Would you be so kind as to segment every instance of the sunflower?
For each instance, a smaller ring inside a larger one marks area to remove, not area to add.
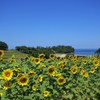
[[[81,70],[81,75],[84,77],[88,77],[88,74],[85,70]]]
[[[16,78],[17,78],[17,80],[21,77],[25,75],[23,73],[19,73]]]
[[[55,58],[55,54],[51,54],[50,53],[49,58]]]
[[[24,86],[28,84],[29,80],[30,79],[26,76],[23,76],[21,77],[17,80],[19,85],[20,85]]]
[[[5,90],[9,90],[7,89],[11,86],[11,82],[5,81],[3,84],[3,89]]]
[[[55,66],[50,66],[48,69],[48,75],[53,76],[54,75],[56,70]]]
[[[59,59],[57,60],[60,60],[62,58],[59,56],[55,58]]]
[[[64,57],[60,57],[60,60],[64,60],[66,58]]]
[[[66,83],[66,79],[64,77],[60,77],[57,79],[57,83],[60,85],[62,85]]]
[[[68,63],[65,61],[62,62],[63,67]]]
[[[94,60],[93,63],[94,66],[98,66],[99,64],[99,60]]]
[[[90,73],[94,73],[95,72],[95,68],[91,68],[90,71]]]
[[[50,91],[45,90],[43,94],[44,94],[44,97],[48,97],[50,93],[48,92]]]
[[[13,71],[11,69],[7,69],[3,71],[2,74],[3,78],[6,80],[10,80],[11,79],[13,75]]]
[[[1,93],[0,91],[0,98],[3,94],[2,91]]]
[[[36,91],[38,87],[36,84],[33,84],[32,86],[32,90]]]
[[[31,56],[30,58],[30,62],[34,62],[34,57]]]
[[[39,82],[42,82],[43,80],[43,79],[42,75],[39,75],[38,78]]]
[[[83,60],[83,64],[87,64],[87,60]]]
[[[76,74],[78,71],[78,67],[77,66],[73,66],[72,68],[71,66],[71,72],[72,74]]]
[[[36,74],[36,72],[35,71],[31,71],[28,73],[28,77],[30,77]]]
[[[58,62],[57,66],[61,68],[63,67],[63,62],[61,61],[59,62]]]
[[[43,60],[45,56],[44,54],[40,54],[39,57],[42,61]]]
[[[34,62],[35,64],[39,64],[40,62],[40,58],[34,58]]]
[[[3,57],[4,55],[4,51],[2,50],[0,50],[0,57]]]
[[[88,77],[88,73],[86,72],[85,71],[84,77],[88,78],[86,77]]]
[[[16,59],[12,59],[8,62],[11,64],[16,63]]]
[[[81,66],[79,67],[80,71],[84,69],[83,66]]]

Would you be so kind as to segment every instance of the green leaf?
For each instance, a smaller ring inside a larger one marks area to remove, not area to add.
[[[32,97],[28,96],[24,96],[24,100],[32,100]]]

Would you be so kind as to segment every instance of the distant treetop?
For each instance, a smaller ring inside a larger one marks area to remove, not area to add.
[[[8,50],[8,46],[7,43],[6,43],[2,41],[0,41],[0,50]]]
[[[95,53],[100,53],[100,48],[98,48]]]

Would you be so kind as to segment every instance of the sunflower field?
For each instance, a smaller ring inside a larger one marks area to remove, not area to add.
[[[49,55],[49,59],[46,59],[44,54],[40,54],[37,58],[32,56],[26,57],[22,59],[16,59],[16,58],[13,54],[9,59],[5,60],[3,59],[4,51],[0,50],[0,99],[3,100],[100,100],[100,57],[95,56],[87,57],[78,57],[74,55],[70,55],[66,57],[56,57],[55,54],[51,54]]]

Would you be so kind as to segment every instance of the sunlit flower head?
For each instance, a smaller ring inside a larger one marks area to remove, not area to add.
[[[20,77],[24,76],[24,73],[19,73],[16,78],[17,78],[17,81]]]
[[[83,64],[87,64],[87,60],[83,60]]]
[[[39,75],[38,78],[39,82],[42,82],[43,80],[43,79],[42,75]]]
[[[61,61],[59,62],[58,62],[57,66],[61,68],[63,67],[63,62]]]
[[[60,77],[57,79],[57,83],[60,85],[62,85],[66,83],[66,78],[62,77]]]
[[[44,54],[40,54],[39,57],[42,61],[43,60],[45,56]]]
[[[31,71],[28,73],[28,77],[30,77],[36,74],[36,72],[35,71]]]
[[[9,80],[12,79],[13,73],[14,72],[10,69],[7,69],[3,71],[2,74],[2,75],[5,80]]]
[[[91,68],[90,71],[90,73],[94,73],[95,72],[95,68]]]
[[[60,60],[64,60],[66,58],[64,57],[60,57]]]
[[[55,58],[55,54],[51,54],[50,53],[49,58]]]
[[[29,80],[30,79],[26,76],[23,76],[21,77],[17,80],[19,85],[20,85],[24,86],[28,84]]]
[[[83,66],[81,66],[79,67],[80,71],[84,69]]]
[[[62,65],[65,66],[67,63],[67,61],[62,61]]]
[[[62,58],[59,56],[55,58],[59,59],[57,60],[60,60]]]
[[[30,62],[34,62],[34,57],[32,55],[30,58]]]
[[[48,69],[48,75],[53,76],[54,75],[56,70],[55,66],[50,66]]]
[[[99,64],[99,60],[94,60],[93,62],[94,66],[98,66]]]
[[[36,91],[38,87],[36,84],[33,84],[32,86],[32,90]]]
[[[87,78],[88,77],[88,73],[84,70],[81,70],[81,74],[82,76]]]
[[[72,68],[71,66],[71,72],[72,74],[76,74],[78,71],[78,67],[77,66],[73,66]]]
[[[9,90],[7,89],[11,87],[11,82],[5,81],[3,84],[3,89],[5,90]]]
[[[39,64],[40,62],[40,58],[34,58],[34,62],[35,64]]]
[[[48,97],[50,93],[48,93],[50,92],[45,90],[43,94],[45,96],[43,97]]]

